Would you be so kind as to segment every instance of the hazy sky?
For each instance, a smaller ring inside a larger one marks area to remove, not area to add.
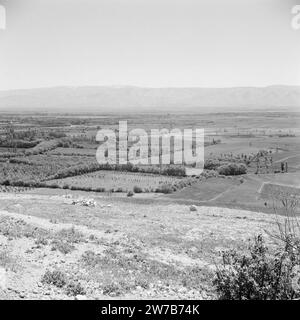
[[[291,28],[291,10],[300,0],[0,0],[0,4],[6,7],[6,30],[0,30],[0,90],[7,89],[67,85],[77,86],[86,85],[132,85],[158,87],[175,86],[225,87],[232,86],[262,86],[276,84],[300,85],[300,31]]]

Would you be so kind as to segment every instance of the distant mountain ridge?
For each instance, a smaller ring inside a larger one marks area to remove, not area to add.
[[[230,111],[267,110],[287,110],[300,111],[300,86],[280,86],[258,87],[211,88],[199,88],[195,87],[187,88],[151,88],[128,86],[88,86],[84,87],[58,87],[31,89],[0,91],[0,111],[12,111],[71,112],[115,112],[138,111],[215,111],[226,110]]]

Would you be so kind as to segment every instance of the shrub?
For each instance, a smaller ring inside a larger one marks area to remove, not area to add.
[[[232,175],[238,175],[245,174],[247,171],[247,169],[245,165],[240,163],[228,163],[230,164],[223,165],[218,168],[218,173],[221,175],[227,175],[225,176]]]
[[[274,254],[270,254],[268,248],[265,244],[261,234],[255,238],[254,244],[249,247],[249,254],[245,255],[237,252],[234,250],[223,252],[223,263],[221,267],[217,267],[216,277],[213,281],[220,299],[239,300],[243,300],[292,299],[300,297],[300,290],[295,287],[294,282],[295,278],[299,283],[299,271],[298,271],[300,260],[300,245],[295,252],[290,250],[286,247],[282,247]]]
[[[81,284],[80,282],[71,281],[66,285],[65,290],[67,295],[71,296],[84,295],[86,294],[86,290],[84,288]]]
[[[128,197],[132,197],[134,195],[133,191],[128,191],[127,196]]]
[[[217,171],[213,170],[205,170],[201,173],[200,177],[202,177],[206,179],[216,177],[219,175]]]
[[[59,240],[53,240],[51,244],[52,244],[51,250],[57,250],[64,254],[67,254],[73,251],[75,248],[74,246],[65,241]]]
[[[65,273],[59,270],[55,270],[53,271],[47,270],[45,274],[43,276],[41,280],[42,283],[54,285],[59,288],[61,288],[66,285],[67,281],[67,277]]]
[[[142,193],[143,191],[143,189],[142,188],[138,186],[134,186],[133,191],[135,193]]]
[[[103,293],[104,295],[108,295],[113,297],[116,296],[120,296],[123,292],[125,287],[123,282],[119,283],[115,282],[111,283],[110,283],[103,286]]]
[[[170,165],[165,168],[164,167],[160,173],[160,174],[164,175],[173,176],[184,176],[186,175],[185,168],[184,166],[172,165]]]
[[[163,184],[159,187],[156,190],[156,192],[167,194],[169,194],[173,192],[174,190],[173,191],[173,186],[170,184],[165,184],[167,183]]]
[[[72,227],[68,229],[63,229],[59,231],[56,233],[56,237],[60,240],[63,240],[72,243],[78,243],[84,240],[84,237],[82,233],[78,231],[73,227]]]
[[[37,236],[39,237],[35,240],[35,244],[40,247],[41,246],[43,245],[44,246],[48,244],[48,240],[43,236]]]
[[[80,295],[85,295],[86,291],[79,281],[72,280],[68,279],[67,275],[63,272],[59,270],[52,270],[54,271],[47,270],[43,276],[41,280],[42,283],[50,285],[53,285],[59,288],[64,288],[65,291],[67,295],[73,296]]]
[[[220,161],[212,159],[209,159],[205,161],[204,165],[204,169],[209,170],[214,170],[218,168],[221,164],[220,165]]]
[[[99,255],[95,254],[93,251],[89,250],[87,251],[85,251],[82,256],[82,260],[85,265],[93,267],[97,264],[99,259]]]

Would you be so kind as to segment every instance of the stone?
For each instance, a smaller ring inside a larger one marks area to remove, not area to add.
[[[190,207],[190,211],[193,212],[197,211],[197,207],[195,205],[191,205]]]

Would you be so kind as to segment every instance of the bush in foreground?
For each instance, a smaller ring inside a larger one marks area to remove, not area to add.
[[[86,290],[85,289],[81,284],[80,282],[71,281],[66,285],[65,290],[67,295],[71,296],[84,295],[86,294]]]
[[[266,300],[275,299],[284,300],[300,298],[300,290],[299,286],[300,276],[299,268],[300,260],[300,246],[293,242],[297,246],[289,247],[285,246],[281,247],[273,254],[270,253],[261,235],[255,238],[254,242],[249,248],[249,254],[245,255],[232,250],[223,252],[223,264],[217,267],[216,277],[213,281],[220,299],[233,300]]]
[[[41,283],[55,286],[59,288],[63,288],[66,294],[70,296],[85,295],[86,291],[79,281],[71,279],[68,278],[65,272],[58,270],[52,270],[54,271],[47,270],[43,276],[42,275]]]

